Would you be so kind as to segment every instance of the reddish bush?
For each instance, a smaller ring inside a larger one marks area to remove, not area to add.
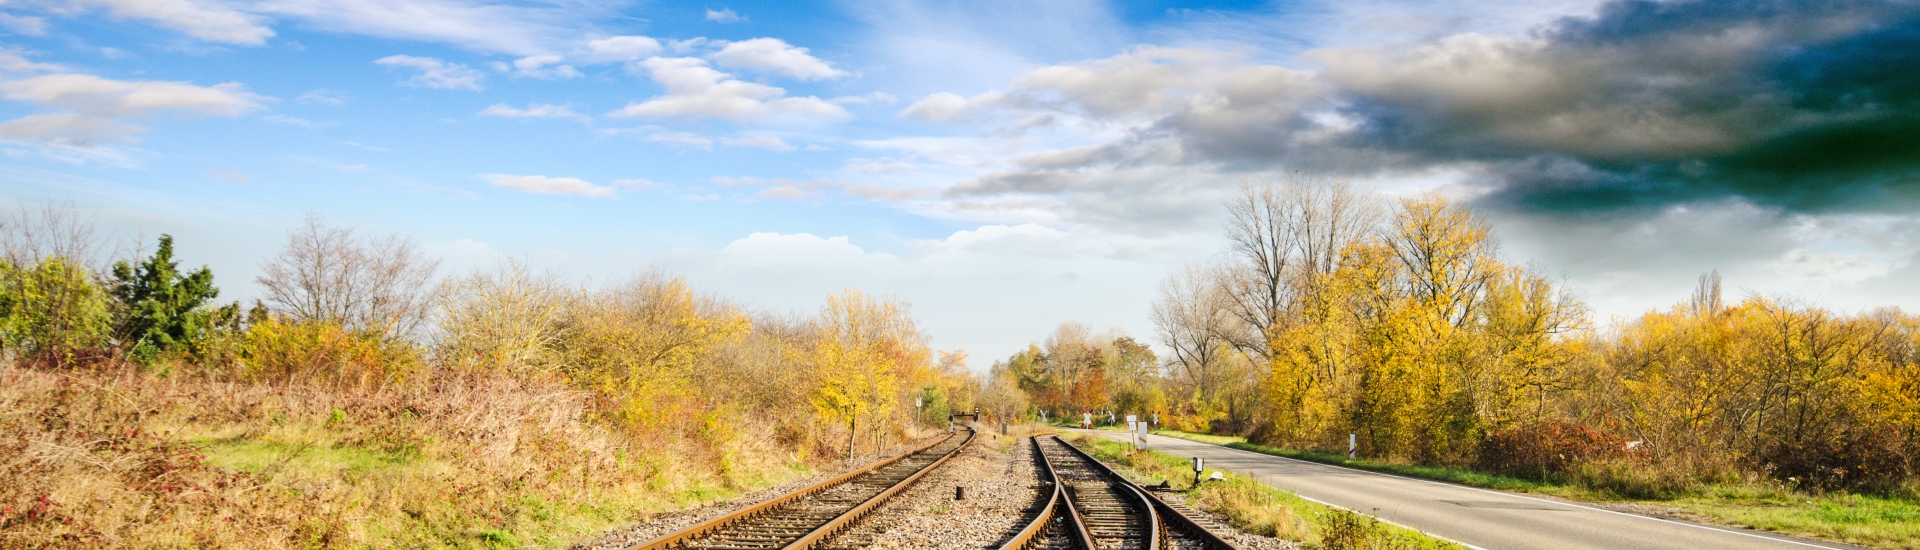
[[[1493,434],[1483,441],[1480,447],[1477,465],[1480,469],[1530,479],[1541,479],[1570,472],[1578,464],[1618,457],[1624,452],[1625,444],[1623,440],[1585,425],[1559,420],[1541,420],[1518,425]]]

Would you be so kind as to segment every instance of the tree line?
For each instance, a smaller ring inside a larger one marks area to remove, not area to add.
[[[151,376],[200,376],[243,383],[365,391],[426,386],[454,378],[511,378],[556,380],[592,396],[596,421],[616,427],[640,446],[702,445],[722,454],[745,448],[740,439],[771,439],[801,459],[881,452],[943,421],[950,410],[971,406],[976,387],[965,369],[965,353],[932,351],[904,301],[850,289],[828,296],[824,308],[808,316],[756,310],[716,295],[696,291],[683,279],[659,270],[641,272],[611,285],[577,285],[513,261],[469,273],[444,273],[414,239],[334,225],[312,216],[289,233],[281,250],[260,263],[261,298],[253,303],[223,302],[211,269],[181,267],[171,235],[160,235],[152,251],[108,252],[90,224],[69,208],[49,207],[0,219],[0,351],[9,361],[44,369],[131,367]]]
[[[1787,297],[1750,296],[1728,304],[1717,272],[1703,275],[1692,298],[1610,326],[1598,326],[1580,297],[1563,283],[1503,258],[1490,225],[1464,205],[1434,193],[1393,199],[1343,180],[1295,174],[1280,179],[1245,182],[1226,204],[1225,251],[1170,273],[1153,304],[1152,317],[1165,357],[1153,361],[1151,351],[1122,335],[1090,338],[1082,327],[1062,326],[1052,337],[995,365],[982,398],[1053,415],[1086,408],[1167,413],[1170,428],[1247,435],[1253,442],[1299,449],[1345,452],[1352,433],[1363,455],[1387,460],[1474,467],[1528,477],[1562,477],[1618,485],[1626,492],[1659,492],[1707,481],[1774,479],[1798,487],[1912,491],[1920,463],[1920,318],[1893,308],[1843,314]]]

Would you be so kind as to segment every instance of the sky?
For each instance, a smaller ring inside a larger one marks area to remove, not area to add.
[[[182,263],[212,267],[224,301],[257,298],[260,266],[307,215],[374,234],[410,235],[452,275],[513,260],[589,285],[659,268],[760,311],[808,313],[848,286],[908,301],[935,349],[968,351],[976,369],[1019,350],[1067,320],[1154,340],[1149,311],[1161,280],[1179,266],[1221,253],[1222,200],[1242,181],[1298,172],[1346,177],[1396,197],[1435,191],[1466,203],[1492,223],[1505,258],[1567,282],[1603,324],[1684,300],[1699,274],[1717,269],[1735,295],[1788,296],[1845,312],[1920,304],[1920,4],[1855,1],[1503,2],[1385,0],[1269,2],[920,1],[671,3],[606,0],[0,0],[0,193],[1,207],[70,204],[120,240],[172,234]]]

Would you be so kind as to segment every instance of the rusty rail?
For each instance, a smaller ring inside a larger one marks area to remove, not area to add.
[[[1156,509],[1140,490],[1128,480],[1102,463],[1057,436],[1047,436],[1062,448],[1077,456],[1080,462],[1089,470],[1104,478],[1107,484],[1121,488],[1123,493],[1133,497],[1146,517],[1143,523],[1147,528],[1145,550],[1157,550],[1164,546],[1165,530],[1161,528],[1161,523]],[[1067,491],[1065,504],[1075,519],[1077,545],[1086,550],[1100,550],[1077,506],[1074,506],[1075,496],[1072,491]]]
[[[955,435],[947,436],[906,452],[802,489],[732,513],[705,521],[690,527],[635,546],[629,550],[665,550],[685,547],[692,541],[724,530],[739,522],[756,518],[781,506],[798,502],[851,481],[951,440]],[[976,432],[969,429],[961,445],[888,490],[848,512],[858,511],[862,516],[876,505],[942,464],[970,443]],[[851,522],[841,522],[847,515],[841,515],[833,524],[843,527]],[[806,548],[809,546],[788,546],[788,548]]]
[[[1037,436],[1030,438],[1037,464],[1037,471],[1042,482],[1053,486],[1049,497],[1034,519],[1003,546],[1003,550],[1030,550],[1038,544],[1053,518],[1058,505],[1065,497],[1064,487],[1040,448]]]

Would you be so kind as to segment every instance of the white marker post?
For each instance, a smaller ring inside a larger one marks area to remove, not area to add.
[[[1353,433],[1350,433],[1348,459],[1354,459],[1357,455],[1357,434]]]

